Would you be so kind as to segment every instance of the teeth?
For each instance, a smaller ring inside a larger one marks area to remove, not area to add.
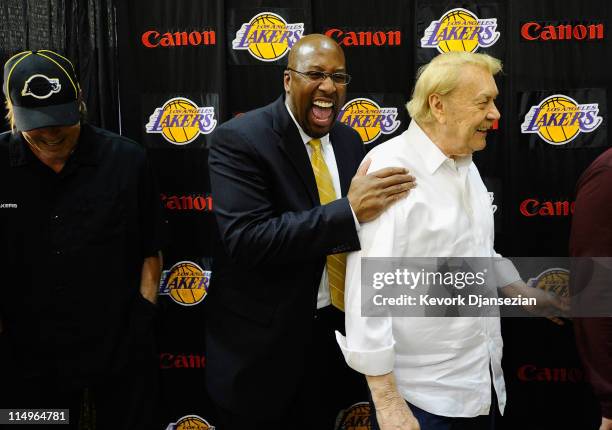
[[[318,101],[314,101],[313,104],[319,107],[324,108],[331,108],[333,105],[334,104],[330,102]]]

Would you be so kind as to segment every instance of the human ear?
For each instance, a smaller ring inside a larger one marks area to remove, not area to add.
[[[445,106],[445,101],[442,95],[435,93],[429,95],[428,99],[430,111],[433,118],[438,122],[442,124],[446,123]]]

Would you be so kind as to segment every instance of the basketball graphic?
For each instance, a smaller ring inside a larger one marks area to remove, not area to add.
[[[522,133],[537,133],[543,140],[552,145],[564,145],[576,138],[581,131],[590,132],[596,129],[602,122],[602,118],[598,116],[599,108],[597,104],[580,104],[571,97],[560,94],[556,94],[545,98],[538,106],[532,106],[526,116],[521,128]]]
[[[400,122],[397,118],[398,113],[396,108],[382,108],[375,102],[367,98],[356,98],[346,103],[341,110],[339,114],[338,120],[355,129],[359,134],[364,144],[368,144],[373,142],[382,134],[391,134],[399,127]]]
[[[550,268],[541,273],[535,278],[529,280],[528,284],[540,289],[554,293],[561,297],[569,297],[569,278],[570,274],[567,269],[557,268]]]
[[[567,142],[574,138],[580,130],[577,121],[571,125],[547,125],[539,127],[539,135],[551,144],[559,144]],[[535,122],[547,122],[543,121],[545,115],[549,115],[553,113],[562,111],[567,112],[578,110],[577,103],[567,97],[559,96],[553,96],[543,101],[540,106],[540,110]]]
[[[175,145],[184,145],[193,141],[201,134],[208,134],[213,131],[217,124],[213,107],[199,107],[192,101],[183,97],[177,97],[166,101],[162,107],[156,108],[145,127],[147,133],[158,133],[162,135],[165,140]]]
[[[235,38],[232,43],[233,50],[247,50],[254,57],[261,61],[269,62],[278,60],[287,54],[290,49],[304,33],[304,27],[303,23],[288,24],[281,16],[271,12],[263,12],[254,16],[248,23],[244,23],[238,31]]]
[[[164,127],[162,133],[165,138],[171,142],[177,144],[185,144],[194,140],[200,134],[199,126],[191,121],[184,124],[181,122],[180,124]],[[169,116],[174,115],[197,115],[198,111],[197,106],[187,99],[176,98],[168,101],[163,107],[162,122]]]
[[[458,8],[450,11],[440,19],[441,24],[439,30],[441,32],[451,33],[453,28],[461,29],[468,28],[476,30],[479,26],[477,17],[470,12],[464,9]],[[461,51],[472,52],[475,52],[479,45],[479,37],[477,36],[469,40],[462,39],[452,40],[444,40],[439,43],[438,48],[441,52]],[[469,33],[474,35],[474,30]]]
[[[211,275],[211,271],[205,271],[195,263],[188,261],[181,261],[172,266],[169,271],[163,271],[159,295],[169,295],[175,302],[184,306],[191,306],[196,305],[201,302],[207,294]]]
[[[166,430],[215,430],[215,426],[211,426],[206,420],[197,415],[188,415],[179,419],[176,423],[172,423],[167,426]]]
[[[266,31],[274,31],[278,33],[278,36],[269,41],[262,41],[249,44],[249,50],[255,57],[265,61],[275,60],[282,57],[288,51],[289,47],[287,43],[279,42],[281,36],[286,30],[287,24],[280,16],[269,13],[262,13],[253,18],[250,22],[251,25],[250,30],[251,33],[256,32],[264,33]]]
[[[426,48],[436,48],[440,53],[461,51],[468,52],[474,52],[480,47],[490,47],[499,39],[500,35],[497,31],[497,18],[480,19],[472,12],[466,9],[460,8],[455,8],[444,13],[442,17],[438,20],[432,21],[425,31],[421,41],[421,47]]]

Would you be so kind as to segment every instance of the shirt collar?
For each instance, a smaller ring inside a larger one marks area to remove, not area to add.
[[[310,141],[314,139],[314,138],[306,134],[299,124],[296,120],[293,114],[286,101],[285,99],[285,106],[292,120],[296,126],[304,144],[307,145]],[[329,133],[320,138],[321,144],[323,145],[329,143]]]
[[[91,130],[88,125],[82,124],[78,142],[69,158],[78,164],[89,165],[95,165],[99,162],[95,147],[91,142],[90,134]],[[10,163],[11,167],[17,167],[25,165],[37,160],[35,156],[29,148],[27,143],[20,132],[11,135],[9,146],[10,158]]]
[[[447,157],[433,141],[429,138],[416,121],[412,120],[408,129],[408,141],[412,144],[423,160],[428,173],[433,174],[445,163],[452,167],[460,169],[468,167],[472,161],[472,155],[461,157],[454,159]]]

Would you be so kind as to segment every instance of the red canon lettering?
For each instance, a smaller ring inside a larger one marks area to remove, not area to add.
[[[544,25],[537,22],[527,22],[521,26],[521,35],[523,39],[532,41],[539,40],[545,41],[568,40],[600,40],[604,39],[604,26],[602,23],[598,24],[578,24],[574,25],[570,24]]]
[[[325,35],[337,41],[339,45],[344,46],[401,46],[401,31],[389,31],[385,32],[381,31],[363,31],[357,32],[351,31],[345,32],[341,29],[333,28],[326,31]]]
[[[567,368],[561,367],[557,368],[539,367],[531,364],[527,364],[520,367],[517,372],[518,379],[523,382],[531,382],[576,383],[584,382],[586,379],[584,372],[578,368]]]
[[[144,33],[143,34],[141,38],[142,43],[145,47],[149,48],[153,48],[157,47],[159,43],[154,43],[153,44],[152,39],[158,39],[160,34],[156,31],[155,30],[151,30]]]
[[[530,198],[521,202],[519,209],[522,215],[527,217],[542,216],[568,216],[574,214],[575,202],[565,201],[547,201],[541,202],[536,199]]]
[[[160,46],[164,47],[187,46],[212,45],[216,45],[216,32],[213,30],[208,30],[200,32],[196,31],[188,32],[176,32],[172,33],[168,32],[161,34],[155,30],[149,30],[142,34],[141,41],[144,46],[148,48],[155,48]]]

